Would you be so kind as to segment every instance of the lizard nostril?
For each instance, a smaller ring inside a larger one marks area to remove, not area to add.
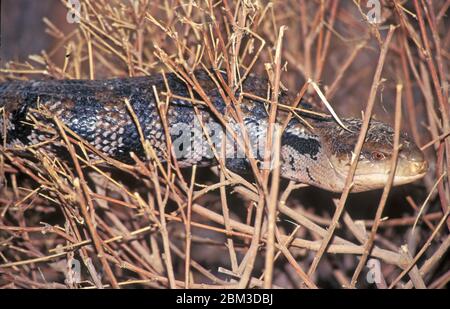
[[[425,173],[428,169],[428,165],[427,161],[423,160],[425,161],[419,162],[413,162],[411,165],[411,170],[413,174],[421,174]]]

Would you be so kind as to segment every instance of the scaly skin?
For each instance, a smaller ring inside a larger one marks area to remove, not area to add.
[[[217,153],[221,154],[223,135],[216,132],[227,132],[226,156],[225,160],[227,168],[240,173],[247,173],[251,171],[248,159],[243,154],[242,128],[230,115],[235,108],[225,103],[217,86],[205,71],[197,70],[194,75],[217,112],[213,113],[205,104],[200,104],[202,96],[191,90],[174,74],[166,74],[168,89],[162,75],[106,80],[70,80],[9,82],[0,84],[0,107],[3,112],[0,122],[2,128],[5,119],[6,134],[0,134],[7,146],[36,144],[49,138],[49,134],[38,129],[31,124],[32,117],[54,128],[51,118],[43,115],[57,116],[67,127],[82,139],[110,157],[128,163],[132,162],[130,151],[142,159],[146,158],[136,121],[132,117],[132,112],[136,115],[144,137],[149,140],[156,153],[163,162],[167,156],[166,137],[154,90],[158,93],[159,102],[165,102],[167,92],[172,94],[167,112],[168,127],[177,158],[181,166],[202,165],[212,165],[217,163],[203,130],[214,140]],[[345,130],[332,119],[305,116],[312,129],[295,119],[291,120],[281,136],[280,160],[282,177],[309,184],[337,192],[342,190],[361,124],[360,119],[343,119],[350,132]],[[386,124],[372,120],[355,174],[353,192],[370,190],[383,187],[387,180],[392,152],[394,130]],[[267,110],[264,103],[244,96],[240,97],[238,91],[235,96],[239,99],[243,117],[243,124],[248,134],[255,160],[262,161],[268,126]],[[422,153],[406,134],[401,134],[401,148],[394,185],[409,183],[424,176],[428,167]],[[242,92],[266,99],[268,83],[265,79],[248,76],[242,86]],[[292,94],[282,92],[279,96],[279,102],[288,105],[292,103]],[[224,131],[223,123],[217,119],[217,113],[224,117],[232,131]],[[233,147],[233,130],[241,143]],[[129,101],[132,111],[125,104],[125,100]],[[196,113],[192,103],[198,107]],[[225,81],[226,75],[221,73]]]

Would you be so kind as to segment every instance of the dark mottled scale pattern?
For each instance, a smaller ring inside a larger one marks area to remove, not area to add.
[[[305,138],[300,138],[297,135],[287,132],[282,136],[282,144],[291,145],[299,154],[304,155],[310,155],[311,159],[316,160],[321,147],[320,143],[317,139],[304,137]]]
[[[162,99],[161,93],[167,91],[163,76],[158,74],[146,77],[120,78],[108,80],[62,80],[10,82],[0,84],[0,107],[4,107],[9,118],[8,141],[18,141],[26,145],[30,143],[30,138],[34,133],[32,126],[25,124],[30,108],[36,109],[38,105],[44,107],[57,116],[73,131],[86,141],[105,153],[116,159],[131,163],[129,153],[133,152],[144,159],[144,151],[137,128],[124,102],[128,99],[138,119],[146,139],[150,141],[160,156],[165,150],[165,137],[156,105],[153,87],[154,85]],[[175,98],[170,102],[169,117],[169,126],[178,123],[193,124],[196,117],[190,101]],[[226,106],[216,85],[205,71],[197,70],[195,76],[218,111],[224,115]],[[261,97],[266,97],[268,84],[267,80],[250,76],[244,81],[243,90]],[[262,118],[267,118],[266,110],[263,104],[244,99],[241,106],[242,110],[256,122]],[[171,93],[181,97],[190,98],[190,93],[185,83],[170,72],[166,77]],[[247,166],[245,159],[235,159],[230,163],[240,170]],[[198,106],[203,114],[214,120],[214,116],[206,110],[204,106]],[[194,92],[195,99],[202,98]]]

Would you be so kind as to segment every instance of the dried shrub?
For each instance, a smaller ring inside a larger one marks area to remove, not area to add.
[[[289,183],[263,171],[260,182],[212,167],[181,170],[154,160],[126,165],[103,156],[100,163],[74,153],[73,145],[81,144],[60,124],[53,138],[64,144],[71,154],[70,162],[53,157],[42,149],[29,148],[18,151],[0,147],[0,284],[4,287],[38,288],[151,287],[229,288],[234,287],[375,287],[438,288],[446,286],[450,276],[447,252],[450,242],[449,200],[450,154],[448,93],[449,23],[447,16],[448,1],[381,1],[381,14],[376,23],[370,23],[366,1],[158,1],[82,0],[80,22],[68,31],[46,18],[47,33],[59,42],[54,49],[30,57],[25,63],[11,62],[1,69],[3,79],[97,79],[175,71],[187,77],[194,68],[222,69],[228,72],[228,92],[241,79],[240,70],[268,77],[274,88],[286,88],[295,93],[303,92],[319,103],[317,88],[321,89],[339,115],[360,116],[362,109],[387,122],[400,124],[426,152],[431,168],[425,179],[412,185],[368,193],[335,195],[299,184]],[[160,93],[161,103],[171,97]],[[84,144],[85,153],[96,151]]]

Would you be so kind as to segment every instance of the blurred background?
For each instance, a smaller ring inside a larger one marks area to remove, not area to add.
[[[46,33],[46,26],[44,22],[44,18],[48,18],[61,26],[61,30],[68,31],[74,27],[66,21],[67,9],[63,6],[59,0],[1,0],[1,40],[0,57],[2,65],[11,60],[20,61],[27,61],[29,54],[38,54],[44,50],[49,50],[55,47],[57,43],[56,39]]]

